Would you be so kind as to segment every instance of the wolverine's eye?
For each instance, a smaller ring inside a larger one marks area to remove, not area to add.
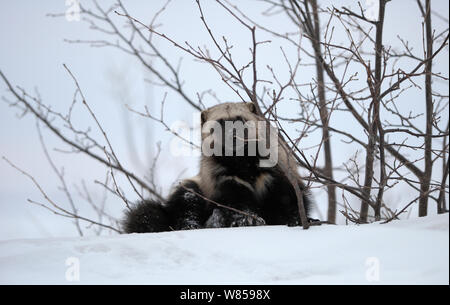
[[[241,122],[245,123],[246,121],[243,117],[239,116],[237,116],[235,117],[234,117],[227,119],[231,122]]]
[[[201,123],[203,124],[207,121],[206,112],[204,111],[202,112],[201,113]]]

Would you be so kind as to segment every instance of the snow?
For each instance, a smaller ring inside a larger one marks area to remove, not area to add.
[[[0,241],[0,284],[445,284],[449,285],[449,215],[439,215],[418,219],[397,221],[386,224],[355,225],[343,226],[322,225],[306,231],[296,227],[273,226],[194,230],[190,231],[96,237]]]

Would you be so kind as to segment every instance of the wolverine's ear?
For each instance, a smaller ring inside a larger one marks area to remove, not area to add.
[[[256,110],[256,106],[251,102],[247,103],[246,104],[247,108],[248,106],[249,111],[255,114],[257,114]]]
[[[203,110],[201,113],[201,125],[203,125],[207,120],[207,110]]]

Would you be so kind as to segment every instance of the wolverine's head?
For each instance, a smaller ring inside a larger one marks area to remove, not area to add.
[[[273,163],[278,151],[277,140],[278,138],[274,130],[266,120],[257,115],[255,105],[251,103],[223,103],[205,110],[201,113],[202,139],[202,156],[219,158],[240,157],[251,158],[257,160],[270,160],[270,165],[262,165],[263,167],[274,166],[277,159]]]

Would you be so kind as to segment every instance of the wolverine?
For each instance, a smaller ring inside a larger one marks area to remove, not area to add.
[[[254,103],[222,103],[201,112],[202,151],[198,176],[181,181],[164,203],[153,200],[145,200],[138,203],[126,212],[123,227],[126,233],[160,232],[175,230],[266,225],[281,225],[296,226],[301,225],[296,194],[293,186],[281,169],[280,164],[292,161],[287,152],[278,145],[278,132],[266,120],[258,115]],[[306,212],[309,216],[312,206],[311,197],[301,179],[297,179],[301,191]]]

